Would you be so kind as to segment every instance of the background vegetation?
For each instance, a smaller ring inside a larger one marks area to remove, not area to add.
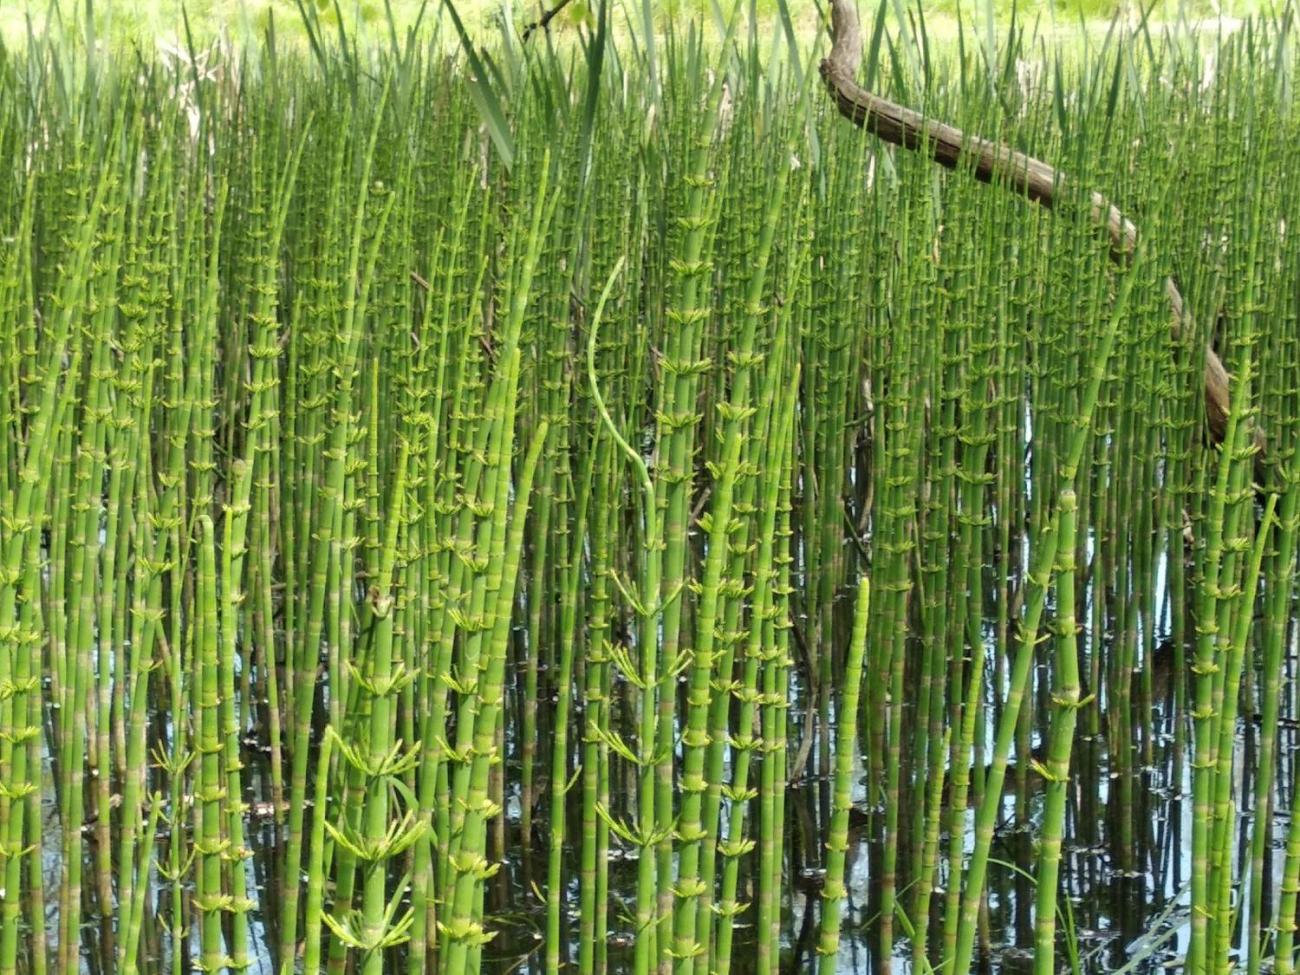
[[[302,16],[294,0],[94,0],[101,34],[117,42],[178,43],[184,36],[183,13],[188,15],[194,36],[205,39],[221,33],[243,44],[259,37],[274,20],[283,39],[303,40]],[[1083,21],[1096,27],[1116,14],[1133,20],[1148,10],[1155,20],[1240,18],[1270,7],[1264,0],[1161,0],[1143,5],[1125,0],[1057,0],[1048,3],[1029,0],[1015,4],[1021,18],[1057,23],[1072,31]],[[348,32],[372,40],[381,39],[387,34],[388,10],[400,32],[417,22],[422,3],[418,0],[339,0],[337,12],[333,0],[303,0],[316,7],[325,24],[336,20],[340,11]],[[39,31],[50,20],[78,21],[83,0],[5,0],[0,5],[0,38],[12,44],[24,38],[29,17]],[[545,6],[534,0],[466,0],[456,5],[466,25],[477,29],[504,18],[518,26],[534,21]],[[945,32],[959,15],[976,24],[990,17],[1004,24],[1011,13],[1014,0],[939,0],[925,4],[926,14]],[[673,21],[710,17],[712,8],[706,0],[658,0],[652,5],[657,23],[662,29]],[[815,0],[792,0],[788,8],[801,36],[810,37],[819,29],[820,19]],[[572,32],[579,21],[590,21],[595,4],[587,0],[577,0],[553,23],[557,32]],[[777,0],[755,0],[755,9],[764,20],[776,20]],[[444,17],[441,0],[429,0],[425,23]],[[640,21],[639,4],[631,3],[633,20]],[[616,30],[621,24],[623,15],[613,18]]]

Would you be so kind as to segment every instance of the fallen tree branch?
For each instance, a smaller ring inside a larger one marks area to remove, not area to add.
[[[936,163],[953,170],[966,160],[974,177],[984,182],[999,182],[1050,210],[1061,197],[1068,181],[1065,175],[1048,164],[1002,144],[966,134],[955,127],[938,122],[874,94],[859,86],[856,81],[862,53],[862,34],[856,11],[850,0],[831,0],[833,45],[829,56],[821,62],[820,73],[841,115],[889,143],[928,154]],[[1217,354],[1207,345],[1203,380],[1207,426],[1215,443],[1221,443],[1226,432],[1229,404],[1229,376]],[[1111,258],[1120,263],[1131,261],[1137,242],[1136,226],[1099,192],[1090,193],[1090,218],[1108,233]],[[1171,309],[1175,334],[1191,326],[1191,320],[1174,279],[1166,278],[1165,288]],[[1264,437],[1258,428],[1253,432],[1259,449],[1256,461],[1257,472],[1264,456]]]
[[[545,11],[539,20],[525,25],[522,32],[522,39],[525,43],[536,29],[547,30],[551,20],[557,15],[569,4],[570,0],[560,0],[553,8]]]

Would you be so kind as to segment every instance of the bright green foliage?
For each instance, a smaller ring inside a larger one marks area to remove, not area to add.
[[[1300,134],[1291,15],[1255,22],[1216,43],[1147,25],[1061,59],[1020,32],[929,43],[922,22],[876,35],[871,85],[944,119],[1055,161],[1072,176],[1053,213],[864,135],[836,114],[792,32],[768,31],[760,5],[709,5],[708,24],[641,35],[619,9],[594,3],[571,46],[504,33],[482,47],[472,16],[445,27],[454,55],[393,28],[362,40],[322,8],[298,24],[307,45],[279,45],[263,25],[242,49],[121,55],[37,38],[0,59],[0,975],[214,971],[467,973],[505,971],[717,975],[900,966],[965,975],[997,944],[1033,952],[1038,973],[1114,963],[1076,938],[1075,917],[1100,926],[1105,892],[1137,876],[1157,906],[1138,958],[1185,942],[1189,972],[1293,971],[1300,874],[1293,596],[1300,512]],[[1200,377],[1209,340],[1233,372],[1232,411],[1222,448],[1205,437]],[[1135,218],[1140,238],[1131,262],[1117,266],[1087,216],[1093,186]],[[1191,315],[1173,331],[1163,283],[1175,276]]]

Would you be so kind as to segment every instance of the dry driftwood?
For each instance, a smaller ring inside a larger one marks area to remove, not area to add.
[[[820,73],[841,115],[890,143],[926,153],[936,162],[952,170],[965,160],[975,178],[985,182],[999,182],[1049,209],[1061,197],[1068,178],[1054,167],[1002,144],[966,134],[952,126],[924,118],[920,113],[886,100],[860,87],[856,81],[862,53],[862,35],[857,13],[850,0],[831,0],[833,47],[828,57],[821,62]],[[1226,432],[1229,403],[1229,376],[1215,351],[1207,346],[1204,373],[1206,421],[1213,441],[1220,444]],[[1105,229],[1110,241],[1112,259],[1126,263],[1133,255],[1137,239],[1136,227],[1098,191],[1091,192],[1090,218]],[[1191,325],[1182,295],[1171,277],[1165,283],[1176,332]],[[1254,433],[1262,459],[1264,442],[1259,430]]]

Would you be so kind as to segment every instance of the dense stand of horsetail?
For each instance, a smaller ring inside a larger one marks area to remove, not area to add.
[[[277,41],[276,24],[243,46],[113,47],[97,43],[93,20],[0,51],[0,973],[566,972],[677,975],[897,972],[1295,972],[1300,863],[1300,707],[1294,581],[1300,510],[1300,142],[1293,10],[1213,33],[1149,19],[1061,42],[1022,20],[930,38],[923,11],[830,4],[834,46],[797,35],[783,4],[770,30],[745,3],[663,29],[650,8],[597,3],[580,16],[474,38],[449,4],[414,32],[366,43],[304,6],[305,44]]]

